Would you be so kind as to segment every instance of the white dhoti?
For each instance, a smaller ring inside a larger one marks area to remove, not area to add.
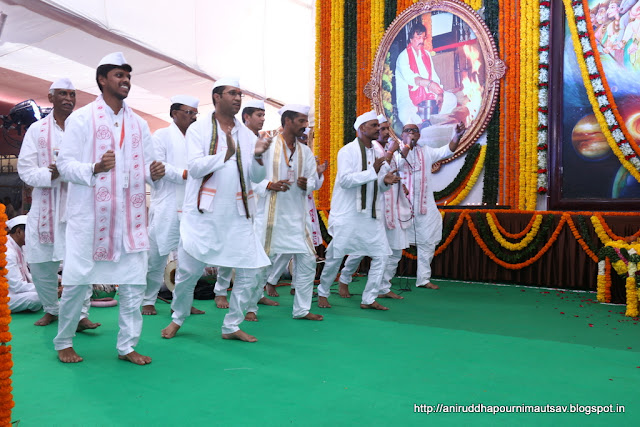
[[[387,294],[391,289],[391,279],[395,276],[397,269],[398,264],[402,257],[402,249],[392,249],[392,255],[388,258],[383,275],[383,279],[380,288],[380,295]]]
[[[90,304],[90,298],[93,292],[92,285],[76,285],[74,286],[65,286],[62,293],[62,297],[60,301],[60,306],[58,324],[58,333],[54,340],[54,346],[56,350],[61,350],[73,346],[73,340],[79,321],[87,316],[88,311]]]
[[[344,265],[340,273],[339,281],[340,283],[349,284],[352,282],[353,276],[356,272],[364,256],[360,255],[349,255],[346,260]]]
[[[272,265],[267,268],[268,275],[267,279],[267,283],[275,286],[277,285],[281,277],[287,269],[292,258],[292,254],[278,254],[272,260]],[[292,289],[295,288],[294,284],[292,279]],[[295,266],[294,271],[295,273]]]
[[[25,311],[38,311],[42,308],[42,304],[39,299],[38,293],[34,291],[35,292],[9,293],[9,308],[11,313],[15,313]]]

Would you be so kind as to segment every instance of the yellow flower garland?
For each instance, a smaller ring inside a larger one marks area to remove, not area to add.
[[[486,154],[486,145],[482,145],[480,151],[480,153],[473,172],[470,177],[464,189],[460,192],[456,198],[451,201],[448,205],[457,205],[463,201],[467,197],[469,193],[476,183],[481,172],[483,168]]]
[[[595,231],[601,242],[606,245],[607,244],[613,241],[612,240],[609,236],[608,236],[599,220],[597,216],[596,217],[595,215],[590,218]]]
[[[375,58],[376,53],[385,31],[384,24],[384,0],[371,0],[371,21],[370,25],[371,29],[371,59]]]
[[[481,0],[464,0],[466,4],[467,4],[477,11],[482,7],[483,1]]]
[[[582,50],[577,28],[571,0],[563,0],[567,20],[570,30],[576,56],[588,98],[601,130],[613,152],[624,167],[640,182],[640,173],[630,162],[625,159],[625,155],[618,146],[610,130],[603,113],[600,111],[600,107],[596,98]]]
[[[538,117],[537,113],[538,97],[539,26],[539,11],[538,4],[532,0],[524,0],[520,10],[520,26],[521,38],[520,63],[521,75],[527,77],[520,80],[520,116],[528,119],[520,121],[520,134],[519,143],[520,165],[519,178],[520,183],[518,208],[522,210],[535,210],[537,199],[537,137]]]
[[[605,260],[601,260],[598,264],[597,287],[597,300],[600,302],[605,302],[606,275],[605,274]]]
[[[538,233],[543,219],[543,215],[536,215],[534,224],[532,225],[531,229],[521,241],[517,243],[508,242],[500,233],[495,223],[491,214],[487,212],[486,218],[493,235],[500,245],[506,249],[513,251],[521,250],[528,246]]]
[[[625,283],[626,293],[626,300],[627,306],[626,310],[625,315],[629,317],[636,317],[639,315],[638,304],[639,300],[638,295],[637,283],[636,280],[637,264],[630,262],[628,268],[628,276]]]
[[[343,107],[344,91],[344,66],[343,62],[344,54],[344,0],[332,0],[331,11],[332,24],[331,33],[331,116],[329,123],[331,127],[330,140],[330,156],[331,160],[336,159],[338,151],[344,144],[344,111]],[[337,171],[337,165],[330,168],[329,190],[329,194],[332,194],[334,184]]]

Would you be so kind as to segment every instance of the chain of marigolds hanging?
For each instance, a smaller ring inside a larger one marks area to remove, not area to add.
[[[335,163],[338,151],[344,146],[345,138],[344,132],[345,126],[344,107],[343,103],[344,97],[344,30],[344,0],[331,0],[331,67],[330,71],[331,79],[330,87],[323,89],[330,91],[331,97],[331,117],[328,124],[331,128],[330,136],[331,144],[330,161]],[[331,168],[329,187],[329,194],[331,194],[333,189],[337,172],[337,167]]]
[[[567,222],[576,240],[580,245],[588,256],[595,262],[598,262],[598,257],[586,225],[586,221],[583,215],[577,215],[576,220],[578,224],[577,228],[571,216],[570,215]]]
[[[620,162],[636,179],[640,182],[640,160],[637,155],[638,147],[634,140],[630,136],[618,111],[612,94],[603,71],[599,53],[597,49],[589,15],[588,4],[586,10],[581,0],[563,0],[568,23],[570,30],[578,64],[580,69],[587,95],[599,125],[610,147]]]
[[[463,190],[449,203],[452,205],[456,205],[460,203],[467,197],[469,193],[475,185],[484,166],[484,162],[486,153],[486,145],[482,145],[480,148],[480,152],[476,163],[473,171],[471,175],[467,181]]]
[[[610,228],[601,214],[596,214],[591,217],[592,223],[597,234],[603,244],[607,244],[610,240],[614,240],[618,241],[622,240],[626,241],[627,239],[636,240],[640,235],[640,230],[630,236],[620,236],[614,233]]]
[[[538,120],[537,163],[538,167],[537,190],[539,194],[545,194],[548,190],[548,98],[549,78],[548,74],[549,68],[550,6],[550,0],[539,0],[540,19],[539,28],[539,48],[538,105]]]
[[[370,29],[370,57],[372,62],[375,57],[376,53],[384,34],[385,28],[384,22],[385,16],[385,0],[371,0]],[[366,71],[371,72],[371,67]]]
[[[538,173],[537,144],[537,136],[538,118],[537,114],[538,104],[538,84],[539,12],[537,0],[524,0],[521,4],[521,35],[524,42],[520,52],[521,75],[524,77],[520,79],[520,89],[521,93],[520,104],[521,116],[528,118],[520,122],[520,185],[519,210],[534,210],[537,202],[537,177]]]
[[[11,411],[14,406],[11,377],[13,364],[11,354],[11,347],[9,343],[11,340],[11,334],[9,330],[9,325],[11,321],[11,313],[8,305],[9,299],[8,294],[9,286],[6,276],[7,272],[6,265],[6,250],[7,238],[6,224],[7,218],[4,205],[0,204],[0,425],[6,426],[11,424]]]
[[[316,6],[316,21],[315,104],[314,143],[314,153],[321,161],[328,160],[329,164],[324,176],[331,182],[335,174],[336,167],[331,150],[331,53],[331,1],[317,1]],[[331,183],[315,192],[316,201],[318,209],[326,209],[330,208]]]
[[[434,255],[437,256],[445,250],[457,234],[464,220],[463,214],[459,212],[453,212],[448,217],[445,215],[447,219],[444,223],[441,240],[437,246]],[[412,260],[417,260],[417,252],[415,247],[411,246],[403,251],[403,256]],[[441,214],[446,214],[442,210]]]
[[[526,248],[537,235],[539,231],[543,219],[543,215],[535,215],[535,219],[530,230],[529,231],[520,242],[510,242],[505,239],[498,229],[497,225],[493,220],[493,216],[487,212],[486,217],[487,222],[495,240],[504,248],[511,251],[518,251]]]
[[[542,223],[536,233],[534,238],[529,245],[519,250],[511,251],[507,253],[503,251],[501,247],[495,239],[487,222],[485,217],[481,213],[476,213],[474,222],[477,226],[478,234],[484,243],[499,260],[512,264],[522,263],[533,257],[532,256],[542,245],[542,239],[549,235],[550,228],[555,219],[555,214],[544,215]]]
[[[611,297],[610,293],[611,283],[611,266],[619,276],[627,276],[625,281],[626,299],[627,307],[625,315],[629,317],[636,317],[639,315],[638,308],[638,298],[637,265],[640,260],[638,253],[640,250],[640,245],[636,244],[627,244],[623,242],[615,242],[613,241],[608,243],[600,250],[598,255],[599,259],[597,285],[597,297],[599,302],[610,302]]]
[[[457,190],[467,179],[472,171],[480,153],[480,144],[474,144],[468,151],[465,157],[463,165],[453,181],[442,190],[434,192],[434,199],[437,201],[447,198]]]

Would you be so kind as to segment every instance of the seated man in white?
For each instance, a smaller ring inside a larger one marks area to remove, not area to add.
[[[9,308],[12,313],[24,311],[39,311],[42,307],[25,258],[22,249],[25,243],[25,230],[27,219],[27,215],[20,215],[6,222],[10,234],[7,240],[6,262],[7,273],[6,275],[9,285]]]

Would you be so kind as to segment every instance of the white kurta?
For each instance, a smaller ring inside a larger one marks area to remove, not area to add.
[[[389,192],[384,194],[385,212],[385,223],[386,233],[390,248],[393,250],[401,250],[409,247],[409,242],[406,230],[410,225],[410,222],[402,222],[400,212],[400,201],[406,197],[403,186],[399,184],[393,186]],[[390,170],[399,170],[400,153],[394,153],[390,163]],[[390,228],[386,217],[390,217],[393,228]]]
[[[389,256],[391,252],[385,234],[383,204],[383,192],[392,189],[384,183],[384,176],[389,170],[389,166],[385,162],[377,175],[373,166],[376,157],[380,157],[382,152],[374,153],[374,148],[365,148],[367,160],[367,169],[362,171],[362,158],[358,138],[341,148],[338,154],[338,168],[331,203],[328,232],[332,236],[332,240],[327,250],[327,258],[340,258],[350,254],[370,256]],[[376,218],[372,217],[374,186],[378,186],[378,191],[376,203]],[[366,207],[362,210],[361,203],[361,186],[366,184]]]
[[[157,160],[163,162],[165,167],[165,176],[157,182],[151,193],[151,202],[149,212],[149,233],[156,241],[160,255],[167,255],[178,246],[180,235],[180,227],[179,222],[183,206],[186,182],[182,175],[187,168],[186,138],[174,122],[168,127],[160,129],[154,133],[153,139]]]
[[[296,142],[296,150],[292,153],[286,145],[276,150],[275,144],[282,144],[283,140],[275,139],[264,158],[266,177],[263,181],[254,186],[255,193],[260,196],[256,218],[256,230],[264,245],[268,230],[271,226],[270,238],[265,249],[269,254],[300,253],[314,254],[315,250],[310,239],[311,218],[307,211],[308,206],[307,195],[311,194],[316,188],[317,177],[315,156],[307,146]],[[268,183],[287,179],[292,176],[292,182],[289,190],[285,192],[275,192],[267,189]],[[307,177],[307,190],[303,190],[296,184],[299,177]],[[280,152],[280,159],[279,170],[274,172],[274,157],[276,151]],[[269,210],[276,207],[272,217],[273,223],[269,224]],[[303,162],[298,162],[301,156]]]
[[[47,166],[38,165],[38,139],[43,136],[41,131],[45,118],[32,124],[26,133],[23,141],[18,159],[18,171],[20,178],[26,184],[33,187],[32,198],[32,204],[27,218],[25,242],[25,255],[28,263],[39,263],[63,260],[65,248],[64,246],[65,238],[66,218],[60,218],[60,201],[62,179],[59,177],[54,180],[51,179],[51,173]],[[47,209],[41,204],[42,192],[47,189],[51,189],[53,194],[53,202],[52,209],[55,220],[54,244],[41,244],[38,232],[39,213],[41,209]],[[51,147],[54,153],[58,151],[61,146],[64,132],[53,119],[53,129]],[[52,155],[52,161],[55,161],[55,155]],[[53,110],[49,114],[53,115]]]
[[[6,267],[7,271],[6,276],[9,286],[9,290],[8,295],[10,299],[9,304],[9,309],[13,312],[28,310],[38,311],[42,306],[38,298],[35,286],[32,282],[24,255],[20,246],[15,242],[11,236],[7,236],[6,253]]]
[[[63,285],[78,285],[100,283],[142,285],[146,284],[147,263],[147,251],[126,253],[124,239],[126,235],[125,222],[125,207],[123,199],[125,168],[124,150],[116,143],[116,164],[115,169],[116,177],[115,196],[119,202],[119,208],[117,214],[122,220],[116,222],[117,226],[113,229],[116,252],[120,252],[119,261],[94,261],[93,254],[95,214],[93,203],[96,178],[92,172],[94,146],[92,124],[92,103],[71,114],[65,124],[65,132],[57,164],[61,177],[69,183],[66,242],[65,267],[63,271]],[[150,131],[147,122],[133,112],[142,132],[143,151],[147,183],[154,187],[148,168],[155,157]],[[105,106],[113,135],[120,135],[124,108],[116,115],[109,106]]]
[[[436,244],[442,239],[442,218],[436,204],[433,193],[431,166],[436,162],[453,155],[448,144],[438,149],[434,149],[427,146],[418,146],[409,151],[406,160],[400,163],[404,185],[409,189],[414,213],[414,220],[412,226],[406,231],[411,244]],[[420,214],[420,200],[421,188],[426,198],[426,214]],[[425,164],[421,165],[416,154],[416,150],[422,150]],[[423,171],[426,178],[422,179]]]
[[[250,268],[259,268],[271,264],[254,230],[253,219],[255,208],[255,199],[250,193],[248,201],[251,219],[247,219],[241,199],[238,195],[240,184],[236,160],[237,152],[226,163],[227,139],[218,122],[218,143],[217,154],[209,155],[212,130],[211,115],[207,115],[190,126],[186,134],[189,175],[187,181],[180,232],[184,250],[196,259],[206,264],[225,267]],[[251,184],[261,182],[265,176],[265,168],[254,159],[256,136],[243,124],[235,119],[235,125],[231,133],[234,140],[240,146],[247,194],[251,189]],[[200,186],[204,177],[213,172],[207,184],[215,193],[211,210],[200,212],[197,205]]]

